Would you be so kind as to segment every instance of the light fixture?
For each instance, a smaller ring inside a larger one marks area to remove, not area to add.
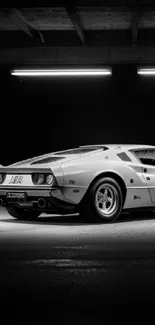
[[[155,68],[140,68],[137,70],[137,74],[142,75],[155,75]]]
[[[102,69],[95,69],[91,68],[93,69],[38,69],[24,69],[26,70],[20,69],[15,69],[11,71],[11,75],[20,76],[61,76],[61,77],[66,76],[103,76],[110,75],[112,74],[112,70],[108,68]]]

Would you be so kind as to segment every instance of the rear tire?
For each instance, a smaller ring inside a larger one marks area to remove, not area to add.
[[[112,222],[117,219],[121,212],[123,207],[123,201],[124,203],[122,191],[119,184],[118,183],[115,179],[108,177],[104,177],[106,178],[101,178],[96,181],[91,187],[86,195],[85,199],[82,203],[79,208],[79,213],[83,218],[88,220],[90,221],[101,222],[105,223]]]
[[[28,211],[20,208],[16,208],[11,206],[10,207],[6,207],[8,213],[13,217],[20,220],[26,220],[24,221],[28,220],[31,221],[36,220],[41,213],[37,211]]]

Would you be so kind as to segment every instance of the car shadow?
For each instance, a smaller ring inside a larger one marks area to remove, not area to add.
[[[151,220],[155,219],[155,212],[149,213],[147,211],[144,213],[145,212],[134,214],[134,215],[131,213],[122,213],[119,217],[115,222],[116,223],[132,222],[135,221]]]
[[[87,217],[88,221],[84,220],[80,215],[76,214],[71,215],[70,213],[70,215],[66,215],[46,216],[40,216],[37,220],[33,221],[19,220],[11,218],[9,219],[0,219],[1,222],[9,223],[32,224],[56,225],[72,226],[73,225],[79,226],[82,225],[90,225],[105,224],[102,222],[97,223],[95,222],[89,221],[89,217],[88,219]],[[104,223],[107,224],[117,224],[129,222],[147,220],[151,220],[155,219],[155,213],[149,214],[148,215],[146,211],[146,214],[142,213],[143,214],[138,214],[133,216],[131,213],[122,213],[117,220],[111,223]]]
[[[33,224],[56,225],[67,225],[65,226],[79,225],[88,224],[88,221],[87,223],[78,215],[72,214],[74,215],[66,215],[48,216],[39,216],[37,220],[33,221],[20,220],[12,218],[8,219],[0,219],[1,222],[12,223],[29,224]]]

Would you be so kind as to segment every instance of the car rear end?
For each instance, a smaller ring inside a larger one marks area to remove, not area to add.
[[[4,167],[0,169],[0,206],[16,206],[20,208],[25,208],[29,209],[45,211],[54,208],[53,199],[53,195],[52,195],[55,191],[59,191],[59,186],[56,178],[50,168],[8,168]]]

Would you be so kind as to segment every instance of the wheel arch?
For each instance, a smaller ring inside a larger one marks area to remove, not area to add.
[[[82,203],[85,199],[88,194],[90,189],[97,180],[103,177],[108,177],[112,178],[116,181],[117,181],[122,191],[123,199],[123,205],[124,205],[126,197],[127,191],[125,183],[121,176],[114,172],[108,171],[110,172],[103,172],[99,174],[96,176],[95,177],[91,182],[88,187],[86,192],[80,203]]]

